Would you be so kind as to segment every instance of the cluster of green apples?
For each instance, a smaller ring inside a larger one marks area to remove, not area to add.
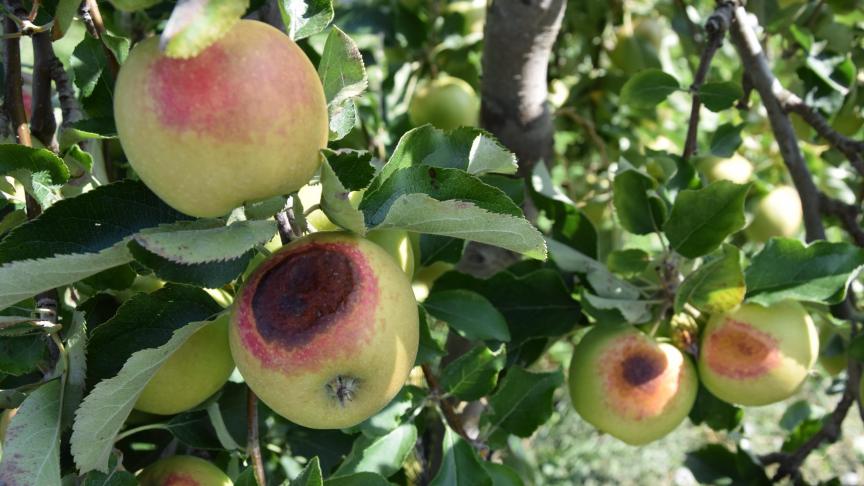
[[[674,430],[687,417],[695,402],[700,381],[714,395],[724,401],[743,406],[761,406],[781,401],[795,394],[806,378],[819,355],[819,337],[810,314],[797,302],[785,301],[766,307],[754,304],[745,304],[732,311],[711,316],[703,330],[696,364],[676,347],[671,344],[657,340],[633,326],[596,324],[575,347],[570,369],[569,382],[573,406],[582,417],[598,429],[632,445],[640,445],[659,439]]]

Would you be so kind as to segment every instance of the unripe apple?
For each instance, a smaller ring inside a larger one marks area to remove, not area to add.
[[[324,429],[344,428],[356,425],[379,411],[398,393],[414,364],[419,342],[419,316],[408,278],[384,250],[368,240],[344,232],[321,232],[304,237],[285,246],[257,268],[243,286],[235,299],[229,335],[231,350],[240,372],[251,389],[272,409],[289,420],[305,427]]]
[[[427,298],[434,283],[441,275],[451,270],[455,267],[452,263],[441,261],[436,261],[430,265],[419,269],[416,274],[412,283],[412,287],[415,297],[419,303]]]
[[[314,67],[300,48],[282,32],[262,22],[241,19],[226,35],[191,59],[171,59],[160,53],[158,37],[151,37],[134,47],[119,73],[114,98],[114,112],[119,138],[131,165],[146,184],[169,205],[192,216],[205,217],[222,216],[242,204],[296,191],[310,179],[320,165],[319,150],[327,145],[328,133],[328,115],[323,89]]]
[[[463,34],[466,35],[483,33],[486,15],[486,0],[458,0],[447,5],[448,12],[462,15],[464,20],[463,29]]]
[[[420,126],[430,123],[440,129],[449,130],[462,126],[474,126],[478,123],[479,100],[474,90],[468,83],[461,79],[442,74],[435,79],[420,86],[415,93],[409,105],[409,115],[412,126]]]
[[[774,189],[757,203],[752,220],[745,232],[751,240],[757,242],[764,242],[773,237],[795,237],[800,231],[803,220],[803,210],[799,196],[795,188],[788,186],[781,186]]]
[[[180,348],[165,361],[151,380],[147,384],[135,405],[136,410],[154,414],[171,415],[188,410],[200,404],[220,389],[226,382],[233,370],[234,366],[228,343],[228,314],[224,314],[192,335]]]
[[[703,333],[699,359],[700,377],[704,385],[717,397],[727,402],[748,406],[766,405],[786,399],[796,393],[818,357],[819,340],[813,321],[802,306],[796,302],[786,301],[766,307],[754,304],[746,304],[731,312],[712,315]]]
[[[140,486],[233,486],[231,479],[220,469],[206,460],[196,457],[195,456],[174,456],[159,460],[141,470],[138,474],[138,479]]]
[[[835,376],[847,368],[848,360],[848,356],[846,349],[850,336],[849,328],[840,328],[827,322],[823,322],[819,329],[820,354],[818,360],[820,364],[830,376]],[[833,354],[827,354],[832,347]]]
[[[691,361],[672,345],[654,341],[651,337],[628,325],[600,325],[591,329],[574,349],[569,375],[569,386],[573,406],[580,416],[598,429],[632,445],[640,445],[656,440],[674,430],[688,415],[695,401],[698,385],[695,369]]]
[[[730,158],[723,158],[712,156],[701,157],[697,159],[695,165],[705,176],[709,183],[724,180],[739,184],[743,184],[750,181],[754,171],[754,167],[747,159],[736,153]]]

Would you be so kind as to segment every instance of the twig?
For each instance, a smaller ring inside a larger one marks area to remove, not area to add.
[[[62,126],[67,126],[79,120],[82,116],[81,110],[75,95],[74,87],[70,81],[61,61],[54,55],[51,68],[51,76],[54,82],[58,95],[62,119]]]
[[[294,233],[291,218],[288,213],[293,210],[289,207],[277,213],[275,217],[277,222],[277,226],[281,241],[284,246],[294,239]]]
[[[247,449],[249,453],[256,481],[259,486],[266,486],[266,479],[265,470],[262,457],[258,431],[257,397],[251,389],[247,389]]]
[[[689,90],[692,96],[692,104],[688,128],[683,155],[684,160],[689,159],[697,150],[697,138],[701,104],[701,99],[699,95],[699,90],[705,81],[712,59],[721,46],[730,24],[734,3],[730,2],[719,3],[717,10],[706,20],[705,29],[708,37],[706,45],[701,54],[699,64],[692,83]]]
[[[556,113],[556,115],[566,116],[582,128],[587,134],[596,147],[600,155],[604,168],[609,166],[608,154],[605,142],[602,139],[597,132],[594,125],[591,121],[580,115],[572,108],[560,108]]]
[[[832,198],[822,193],[819,202],[820,208],[823,214],[833,216],[837,218],[858,246],[864,247],[864,229],[859,222],[862,212],[861,208]]]
[[[79,13],[89,34],[98,39],[102,38],[106,31],[98,4],[96,0],[84,0],[79,9]],[[119,69],[119,63],[111,50],[102,42],[103,50],[108,60],[108,66],[114,80],[116,79]]]
[[[4,43],[5,91],[4,104],[4,110],[13,127],[19,144],[27,146],[32,146],[27,117],[24,105],[22,89],[23,85],[21,73],[20,38],[5,38]],[[8,16],[3,19],[4,31],[7,35],[18,31],[18,27],[13,19]]]
[[[735,6],[731,32],[733,41],[744,66],[744,70],[749,73],[754,88],[759,93],[767,112],[770,123],[781,154],[803,203],[804,221],[807,241],[826,239],[819,208],[819,192],[805,163],[791,121],[776,96],[779,91],[785,91],[772,72],[756,33],[750,25],[747,12],[742,6]]]
[[[32,117],[30,125],[31,134],[42,143],[42,145],[56,153],[60,151],[56,136],[57,123],[52,102],[52,91],[51,87],[53,66],[55,58],[51,41],[51,33],[47,31],[32,36],[34,55],[34,64],[32,90]]]
[[[777,97],[781,104],[787,111],[798,115],[815,130],[818,134],[839,151],[844,154],[859,174],[864,177],[864,161],[861,156],[864,152],[864,142],[851,139],[839,133],[830,126],[826,119],[804,102],[801,98],[787,90],[782,90]]]
[[[449,427],[463,438],[470,444],[477,449],[481,451],[487,449],[487,446],[477,439],[472,437],[466,432],[462,418],[455,410],[452,402],[450,398],[442,397],[440,386],[438,379],[428,365],[425,364],[421,366],[425,378],[433,395],[439,398],[438,402],[443,415]]]

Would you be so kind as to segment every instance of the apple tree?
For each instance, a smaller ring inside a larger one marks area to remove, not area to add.
[[[851,448],[861,431],[862,408],[864,200],[864,4],[859,0],[177,0],[6,0],[3,5],[3,106],[0,133],[0,485],[526,485],[555,483],[860,484],[864,468]],[[648,457],[667,451],[659,466],[675,473],[653,474]]]

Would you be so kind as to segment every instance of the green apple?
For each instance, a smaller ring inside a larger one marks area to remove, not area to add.
[[[486,0],[457,0],[447,5],[447,12],[463,15],[464,23],[463,34],[466,35],[483,33],[486,15]]]
[[[702,382],[715,396],[727,402],[748,406],[766,405],[783,400],[795,394],[806,378],[818,356],[819,344],[818,334],[812,319],[800,304],[789,300],[766,307],[754,304],[746,304],[729,313],[716,314],[711,317],[703,333],[699,359],[699,371]]]
[[[163,0],[110,0],[110,3],[118,10],[125,12],[132,12],[147,9],[161,2]]]
[[[169,415],[188,410],[200,404],[220,389],[226,382],[233,370],[234,366],[228,343],[228,314],[224,314],[192,335],[181,347],[164,362],[155,375],[148,383],[139,397],[135,405],[136,410],[159,415]]]
[[[450,130],[462,126],[477,126],[480,102],[473,88],[466,81],[442,73],[435,79],[427,82],[418,87],[409,105],[409,116],[412,126],[431,124],[441,129]]]
[[[750,181],[754,171],[754,167],[747,159],[736,153],[730,158],[723,158],[712,156],[705,156],[697,158],[694,165],[704,174],[709,183],[724,180],[740,184],[744,184]]]
[[[400,390],[414,364],[419,342],[419,315],[408,277],[381,247],[363,238],[343,232],[320,232],[299,239],[285,246],[256,269],[240,290],[235,300],[229,335],[231,350],[240,372],[251,389],[272,409],[289,420],[305,427],[320,429],[337,429],[356,425],[381,410]]]
[[[779,186],[762,198],[757,204],[753,213],[753,218],[745,233],[754,242],[764,242],[773,237],[794,237],[800,232],[803,221],[803,211],[801,201],[795,188],[788,186]]]
[[[434,283],[441,275],[451,270],[455,267],[452,263],[441,261],[436,261],[430,265],[420,268],[417,272],[412,283],[412,287],[415,297],[418,302],[422,302],[427,298]]]
[[[847,368],[848,360],[848,356],[846,350],[850,337],[850,332],[848,328],[842,328],[825,321],[819,327],[819,332],[820,352],[818,361],[828,374],[835,376]]]
[[[580,416],[598,429],[632,445],[646,444],[666,435],[676,428],[688,415],[695,401],[698,385],[695,369],[691,361],[672,345],[658,342],[630,325],[598,325],[594,326],[575,347],[569,373],[569,387],[573,406]]]
[[[114,112],[119,138],[131,165],[143,181],[164,201],[179,211],[197,217],[218,217],[243,204],[294,192],[308,182],[320,165],[319,150],[325,147],[328,139],[328,120],[327,105],[322,86],[315,68],[300,48],[284,33],[262,22],[241,19],[226,35],[191,59],[175,59],[164,56],[159,49],[159,36],[154,36],[140,43],[131,51],[118,76],[114,97]]]
[[[158,461],[146,467],[139,472],[137,478],[140,486],[233,486],[231,479],[220,469],[206,460],[192,456],[172,456]]]

